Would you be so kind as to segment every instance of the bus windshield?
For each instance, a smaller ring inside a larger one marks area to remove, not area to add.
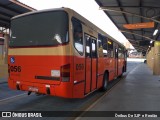
[[[11,38],[9,42],[9,46],[12,47],[20,47],[47,46],[54,46],[66,43],[68,42],[68,29],[69,25],[68,20],[68,14],[64,11],[47,11],[49,12],[44,12],[26,15],[27,16],[23,16],[13,19],[11,22]]]

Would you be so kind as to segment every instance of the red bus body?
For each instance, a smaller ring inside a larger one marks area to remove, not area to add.
[[[125,50],[124,46],[119,43],[98,28],[81,16],[75,12],[67,8],[62,8],[57,10],[65,11],[68,15],[69,26],[69,30],[68,37],[69,41],[64,44],[53,46],[10,46],[9,50],[8,61],[8,68],[9,74],[8,83],[10,88],[19,90],[51,95],[56,96],[68,98],[82,98],[84,97],[93,91],[99,89],[103,86],[104,74],[108,74],[108,81],[112,81],[115,78],[119,76],[126,71],[126,59]],[[73,32],[73,28],[72,19],[74,17],[82,22],[83,38],[83,47],[79,48],[75,48],[78,43],[74,44]],[[99,34],[103,34],[106,38],[112,40],[113,48],[111,52],[112,55],[104,57],[102,48],[97,46],[100,44],[97,41]],[[13,18],[16,19],[22,18],[25,16],[44,13],[42,11],[35,13],[31,13]],[[88,51],[87,44],[85,41],[85,36],[88,36],[90,43],[88,43],[92,46]],[[118,52],[118,48],[121,46],[122,50],[123,49],[121,53],[122,57],[121,58]],[[86,57],[87,51],[89,52],[89,57]],[[92,26],[92,30],[90,27],[87,26]],[[11,39],[14,39],[13,35]],[[92,50],[93,54],[90,52]],[[79,49],[83,49],[82,51]]]

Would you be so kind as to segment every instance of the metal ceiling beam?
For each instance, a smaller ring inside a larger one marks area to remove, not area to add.
[[[115,24],[117,28],[119,29],[121,28],[117,25],[116,24],[112,18],[109,14],[109,13],[104,11],[104,12],[110,19],[114,24],[114,26]],[[100,7],[103,6],[101,2],[98,0],[96,0],[97,3]],[[123,33],[122,34],[125,36]]]
[[[3,15],[7,17],[11,18],[12,16],[4,12],[0,11],[0,15]]]
[[[122,5],[121,4],[119,0],[116,0],[118,4],[119,7],[120,5],[120,10],[123,11]],[[128,23],[129,23],[127,18],[125,14],[122,12],[122,14],[127,24]]]
[[[0,20],[6,22],[6,23],[10,23],[10,20],[3,18],[0,17]]]
[[[130,42],[133,42],[138,43],[140,41],[136,41],[133,39],[128,39],[128,38],[126,39]]]
[[[111,16],[115,17],[113,16],[117,17],[122,16],[118,14],[114,14]],[[158,16],[150,17],[153,19],[159,17],[160,17],[160,15],[156,15]],[[127,16],[128,18],[133,16]],[[99,9],[100,9],[100,8],[99,7]]]
[[[134,44],[132,45],[136,48],[147,49],[149,47],[147,46],[139,46],[138,44]]]
[[[140,49],[136,48],[137,52],[147,52],[147,49]]]
[[[147,49],[140,49],[136,48],[137,51],[140,52],[147,52]]]
[[[137,36],[139,36],[147,39],[151,41],[152,40],[153,41],[157,41],[149,37],[140,35],[135,33],[130,32],[122,30],[118,30],[124,33],[133,34]]]
[[[0,27],[9,27],[9,23],[6,22],[2,20],[0,20]]]
[[[140,49],[148,49],[148,46],[146,47],[134,46],[136,49],[138,47]]]
[[[138,50],[147,51],[148,47],[146,48],[144,48],[134,47]]]
[[[137,45],[135,44],[134,46],[142,48],[148,48],[148,46],[143,46]]]
[[[10,22],[10,18],[7,17],[3,15],[0,15],[0,20],[5,22],[9,24]]]
[[[132,41],[128,41],[133,45],[131,46],[139,46],[139,43],[136,43]]]
[[[123,12],[122,14],[127,24],[129,24],[129,22],[125,14]],[[118,6],[122,7],[120,6],[122,6],[120,1],[118,0],[116,0],[118,4]],[[123,8],[120,8],[121,11],[124,11]],[[134,35],[132,35],[134,39],[136,39]],[[133,31],[131,30],[130,30],[131,32]]]
[[[133,38],[125,38],[132,41],[136,41],[137,42],[142,40],[143,39],[138,39],[134,40]]]
[[[13,3],[18,5],[31,11],[35,11],[36,9],[33,8],[22,3],[17,0],[10,0],[11,3],[12,1],[11,5]]]
[[[134,31],[134,32],[141,32],[141,30],[132,29],[132,31]],[[151,31],[144,31],[144,33],[153,33]],[[121,30],[128,31],[126,29],[121,29]],[[128,30],[129,31],[129,30]]]
[[[160,17],[160,15],[156,15],[156,16],[151,17],[154,18]]]
[[[138,46],[134,46],[135,48],[140,49],[147,50],[149,48],[147,47],[143,48],[143,47]]]
[[[133,43],[138,44],[139,42],[132,39],[126,39],[130,42]]]
[[[141,49],[148,49],[148,46],[144,47],[142,46],[138,46],[134,45],[134,47],[136,47],[137,49],[137,47]]]
[[[142,0],[140,0],[139,6],[141,7],[142,5]],[[142,17],[142,8],[140,8],[140,14]],[[142,29],[142,36],[143,36],[144,35],[143,30],[145,29]],[[143,23],[143,19],[141,17],[141,23]],[[143,37],[142,38],[143,41]]]
[[[7,27],[5,23],[4,25],[0,20],[1,24],[0,22],[0,27]]]
[[[4,5],[0,4],[0,7],[4,9],[8,10],[15,13],[16,14],[20,14],[22,13],[12,8],[10,8]]]
[[[146,17],[133,13],[125,11],[121,11],[113,9],[112,9],[105,7],[100,7],[100,10],[109,11],[120,13],[126,14],[137,17],[149,20],[153,21],[157,23],[160,23],[160,21],[157,20],[152,18]]]
[[[103,11],[106,13],[106,14],[117,27],[119,29],[121,28],[117,25],[116,24],[112,18],[108,13],[108,12]],[[96,0],[97,3],[100,7],[100,9],[102,5],[103,6],[101,2],[98,0]],[[134,36],[133,34],[133,38],[136,38]],[[125,36],[123,32],[122,34]],[[127,21],[126,20],[126,22],[127,22]]]
[[[128,41],[130,41],[139,43],[140,41],[144,41],[146,40],[138,39],[134,40],[134,39],[127,38]]]
[[[135,45],[136,46],[143,48],[141,47],[146,48],[150,45],[147,46],[146,44],[146,46],[136,45]]]
[[[160,9],[160,7],[147,6],[123,6],[123,8],[153,8]],[[105,6],[103,7],[112,8],[122,8],[119,6]]]

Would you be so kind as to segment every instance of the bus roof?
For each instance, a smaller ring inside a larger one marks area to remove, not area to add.
[[[61,10],[68,9],[70,8],[56,8],[52,9],[47,9],[43,10],[33,11],[22,14],[12,17],[11,20],[14,19],[25,16],[34,14],[39,13],[52,11],[56,11]]]

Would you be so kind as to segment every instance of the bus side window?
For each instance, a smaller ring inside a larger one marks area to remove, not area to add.
[[[91,44],[90,41],[90,36],[85,35],[86,46],[85,50],[86,48],[86,57],[91,58],[91,52],[90,49],[91,51],[90,44]]]
[[[98,57],[103,57],[103,50],[102,39],[103,41],[102,35],[98,34]]]
[[[83,37],[82,26],[80,22],[74,18],[72,19],[73,29],[73,42],[74,46],[80,55],[83,55],[84,50],[83,47]]]
[[[123,48],[119,46],[118,57],[120,58],[124,58],[124,49]]]
[[[96,40],[94,39],[92,39],[92,58],[97,58],[97,54],[96,45]]]
[[[103,37],[103,51],[104,57],[107,57],[108,56],[107,45],[107,38],[105,37]]]
[[[107,41],[108,45],[108,56],[110,57],[114,57],[113,46],[113,41],[111,40],[109,40]]]

